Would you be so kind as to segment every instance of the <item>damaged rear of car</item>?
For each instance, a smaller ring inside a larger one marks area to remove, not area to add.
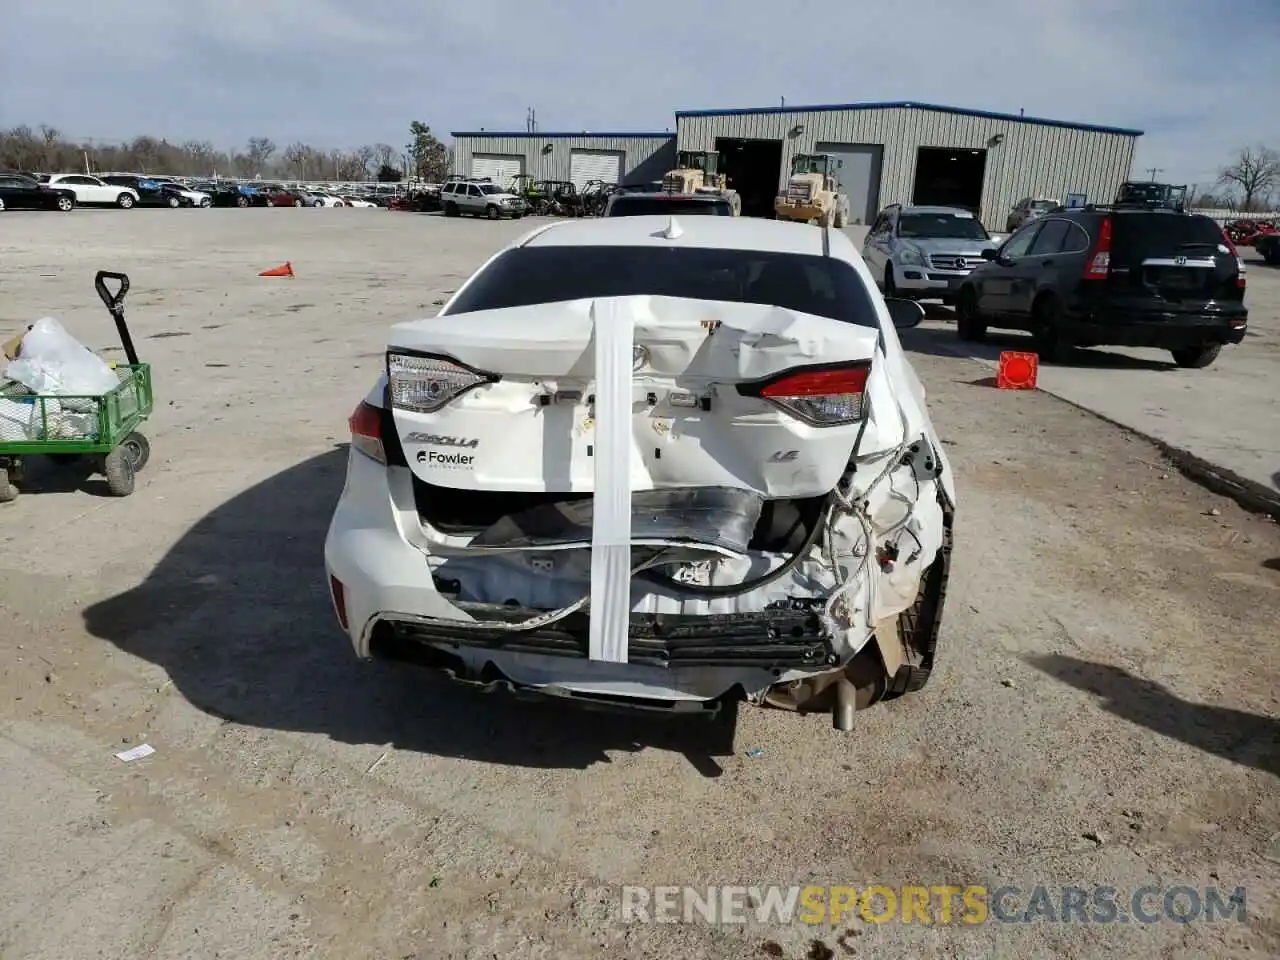
[[[549,225],[495,256],[458,290],[438,316],[394,327],[384,375],[354,413],[347,481],[325,544],[334,607],[358,654],[427,663],[466,683],[644,708],[707,711],[730,699],[832,713],[837,727],[849,729],[856,708],[924,686],[933,667],[948,572],[954,493],[946,458],[925,410],[923,389],[903,354],[889,309],[843,233],[769,221],[637,217]]]

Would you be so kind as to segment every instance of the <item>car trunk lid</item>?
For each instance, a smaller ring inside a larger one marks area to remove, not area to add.
[[[846,468],[859,423],[815,427],[740,389],[805,365],[871,362],[879,331],[768,305],[633,295],[480,311],[410,322],[393,328],[391,358],[400,351],[471,369],[475,383],[431,413],[397,407],[392,416],[410,468],[425,483],[477,491],[596,492],[597,462],[608,432],[630,452],[617,462],[631,491],[717,486],[754,491],[766,498],[818,496],[830,491]],[[611,423],[605,423],[606,393],[616,404]]]

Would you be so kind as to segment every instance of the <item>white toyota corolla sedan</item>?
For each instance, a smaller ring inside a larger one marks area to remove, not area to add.
[[[713,713],[729,699],[832,714],[836,728],[851,729],[855,709],[923,687],[934,665],[948,572],[956,494],[947,457],[927,414],[924,391],[903,350],[896,329],[921,322],[918,304],[883,299],[852,242],[838,229],[742,218],[642,216],[557,222],[540,227],[488,260],[434,316],[392,327],[384,372],[353,412],[347,479],[326,539],[325,558],[335,613],[359,656],[424,663],[476,687],[577,698],[589,704]]]

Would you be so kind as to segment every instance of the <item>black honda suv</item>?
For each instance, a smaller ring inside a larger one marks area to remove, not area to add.
[[[984,262],[971,272],[957,295],[957,328],[961,340],[981,340],[989,327],[1031,331],[1041,358],[1051,360],[1066,346],[1135,346],[1170,350],[1178,366],[1200,368],[1212,364],[1224,344],[1240,344],[1247,326],[1244,262],[1217,222],[1205,216],[1117,205],[1054,210],[1020,228],[999,249],[983,251]]]

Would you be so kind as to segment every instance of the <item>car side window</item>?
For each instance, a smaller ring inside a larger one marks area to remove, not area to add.
[[[887,216],[882,213],[876,219],[870,229],[869,233],[873,236],[878,236],[884,232],[887,222]]]
[[[1038,220],[1014,233],[1001,250],[1001,256],[1008,258],[1018,258],[1026,255],[1037,234],[1043,225],[1042,221]]]
[[[1036,256],[1056,254],[1061,251],[1063,241],[1067,235],[1071,224],[1067,221],[1055,218],[1045,220],[1029,249],[1028,255]]]
[[[468,187],[468,195],[474,197],[478,197],[482,195],[481,190],[477,186],[473,184]]]
[[[1088,233],[1080,225],[1067,220],[1068,229],[1061,245],[1061,252],[1069,254],[1085,253],[1091,248],[1091,242]]]

